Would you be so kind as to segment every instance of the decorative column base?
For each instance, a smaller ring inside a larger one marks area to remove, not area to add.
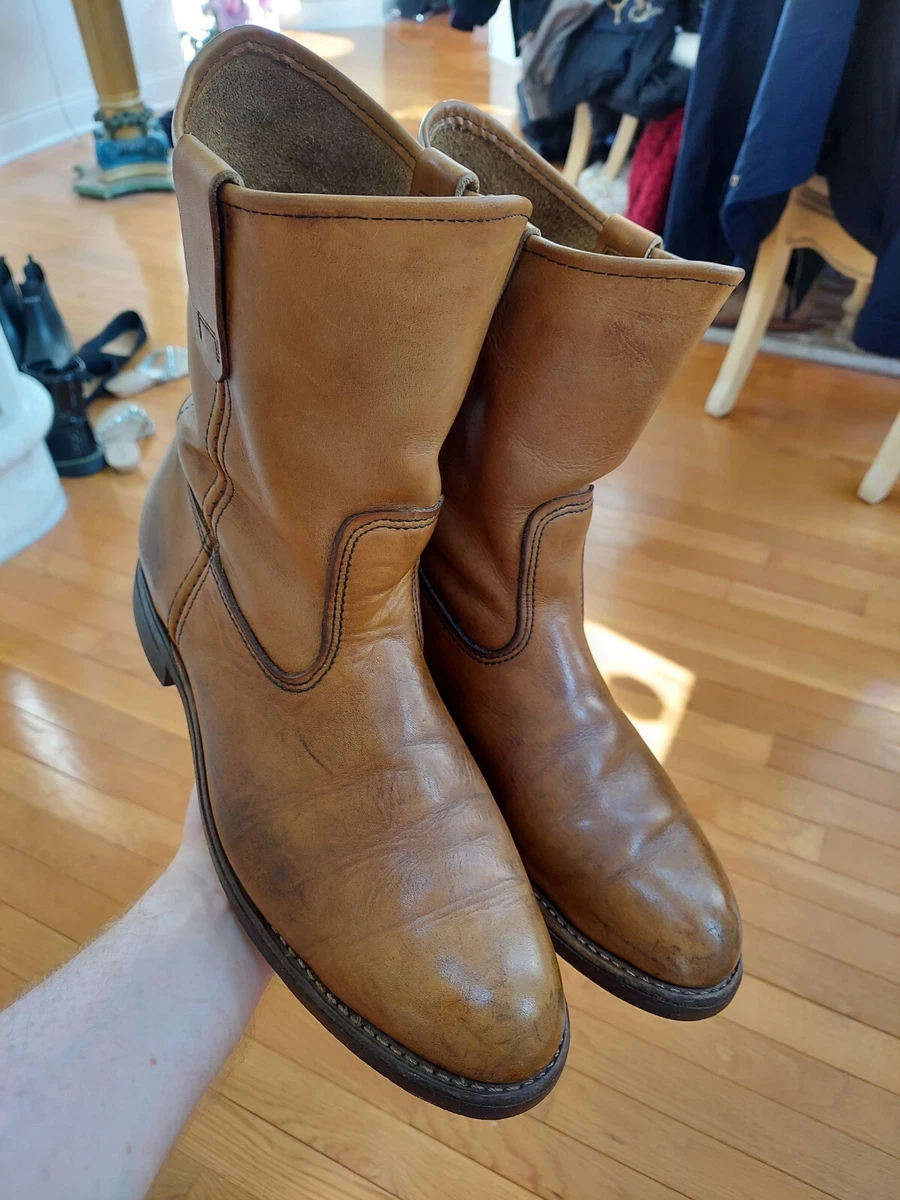
[[[143,106],[139,109],[108,114],[100,110],[94,115],[99,124],[94,131],[97,164],[82,164],[75,167],[78,178],[73,186],[77,194],[104,199],[149,190],[174,191],[170,158],[170,144],[159,123],[149,108]]]

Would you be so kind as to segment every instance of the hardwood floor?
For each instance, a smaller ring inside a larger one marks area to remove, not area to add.
[[[495,1124],[447,1116],[392,1087],[346,1052],[276,983],[268,990],[247,1040],[188,1126],[152,1190],[153,1200],[455,1199],[461,1195],[506,1200],[676,1200],[886,1200],[900,1193],[900,497],[870,509],[853,492],[898,408],[893,381],[763,356],[756,365],[734,417],[720,423],[703,416],[703,402],[723,353],[705,344],[696,351],[629,461],[599,486],[586,566],[588,629],[618,694],[670,768],[732,874],[745,917],[747,978],[726,1014],[695,1026],[664,1022],[627,1007],[565,969],[574,1035],[568,1070],[554,1094],[530,1115]],[[70,511],[50,535],[0,569],[0,1003],[61,963],[145,888],[172,853],[191,779],[190,753],[176,690],[158,688],[138,648],[129,607],[137,522],[146,485],[168,442],[185,382],[140,397],[158,424],[140,475],[103,475],[67,484]],[[77,339],[92,335],[120,308],[140,309],[157,344],[183,338],[184,282],[175,200],[159,193],[102,203],[73,197],[69,171],[91,149],[83,139],[35,155],[0,170],[0,248],[17,266],[29,251],[42,261]],[[412,129],[432,101],[455,94],[512,115],[515,70],[488,61],[484,44],[433,22],[308,39],[385,101]]]

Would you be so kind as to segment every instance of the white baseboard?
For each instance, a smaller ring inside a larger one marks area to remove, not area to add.
[[[96,94],[90,90],[67,95],[17,113],[0,121],[0,165],[66,139],[89,131],[94,125],[93,115],[97,106]],[[178,69],[147,74],[141,78],[142,93],[146,103],[157,112],[173,107],[184,73]]]
[[[384,0],[301,0],[300,12],[281,15],[280,22],[282,29],[318,31],[332,31],[349,28],[358,28],[383,25],[385,21]]]

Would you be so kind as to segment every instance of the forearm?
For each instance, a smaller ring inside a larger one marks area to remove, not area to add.
[[[0,1194],[31,1200],[65,1196],[70,1200],[136,1200],[143,1197],[181,1127],[239,1039],[269,978],[269,970],[245,939],[210,868],[197,870],[196,852],[183,851],[136,905],[98,940],[0,1016]]]

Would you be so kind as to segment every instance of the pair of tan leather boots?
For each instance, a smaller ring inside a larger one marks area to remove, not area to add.
[[[145,650],[161,682],[178,684],[188,716],[205,825],[219,875],[249,936],[289,987],[353,1052],[412,1093],[467,1116],[507,1117],[537,1104],[560,1076],[568,1044],[568,1016],[553,948],[588,977],[632,1003],[664,1016],[688,1019],[715,1014],[732,998],[741,977],[739,913],[723,870],[678,794],[611,697],[593,662],[583,631],[582,560],[595,480],[623,461],[675,371],[741,275],[732,269],[673,259],[646,230],[600,212],[496,121],[463,103],[441,103],[424,120],[421,146],[348,79],[292,41],[257,29],[219,35],[191,66],[176,113],[174,167],[188,275],[191,396],[179,414],[175,439],[151,487],[142,517],[134,609]]]

